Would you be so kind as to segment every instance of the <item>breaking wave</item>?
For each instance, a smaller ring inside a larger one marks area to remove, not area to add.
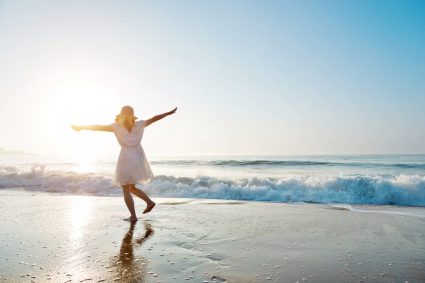
[[[354,175],[348,176],[318,175],[292,176],[284,178],[262,178],[224,179],[207,176],[202,176],[194,178],[167,176],[158,176],[150,183],[143,187],[148,193],[155,197],[177,197],[255,201],[290,202],[361,204],[419,206],[425,206],[425,175],[390,175]],[[106,196],[121,196],[121,190],[113,184],[112,177],[93,173],[84,173],[56,171],[48,171],[44,166],[35,165],[30,169],[24,170],[11,166],[0,166],[0,189],[11,188],[22,188],[32,191],[41,191]]]

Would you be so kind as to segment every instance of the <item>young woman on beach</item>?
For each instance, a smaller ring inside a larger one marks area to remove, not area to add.
[[[121,110],[120,114],[116,115],[115,123],[108,125],[72,125],[71,127],[76,131],[84,130],[113,132],[121,146],[121,149],[116,168],[115,182],[122,187],[125,202],[130,212],[131,216],[125,220],[133,222],[137,221],[137,218],[134,206],[134,202],[131,193],[144,200],[147,206],[143,213],[147,213],[151,211],[156,204],[141,190],[134,186],[138,183],[147,183],[154,177],[141,144],[141,140],[143,136],[144,128],[161,119],[176,112],[177,108],[165,113],[153,117],[147,120],[138,120],[134,115],[134,109],[130,106],[124,106]]]

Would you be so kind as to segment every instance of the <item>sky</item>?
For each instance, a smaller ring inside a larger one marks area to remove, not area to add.
[[[114,156],[120,149],[112,133],[90,132],[72,132],[70,124],[110,124],[123,105],[132,105],[139,119],[146,119],[178,106],[178,113],[147,127],[142,143],[148,155],[232,155],[371,154],[425,153],[425,1],[351,0],[344,1],[306,0],[256,1],[242,0],[186,1],[116,1],[0,0],[0,148],[47,154],[60,154],[84,156]]]

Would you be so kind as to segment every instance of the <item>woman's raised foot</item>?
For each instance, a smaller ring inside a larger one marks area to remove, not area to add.
[[[155,202],[152,202],[148,204],[146,208],[143,212],[143,214],[145,214],[149,212],[154,208],[156,204]]]

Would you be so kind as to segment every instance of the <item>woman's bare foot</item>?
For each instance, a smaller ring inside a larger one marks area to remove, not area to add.
[[[130,217],[126,218],[123,220],[128,221],[132,223],[138,222],[136,221],[138,220],[137,217]]]
[[[148,204],[146,208],[143,212],[143,214],[145,214],[149,212],[154,208],[156,204],[155,202],[152,202]]]

